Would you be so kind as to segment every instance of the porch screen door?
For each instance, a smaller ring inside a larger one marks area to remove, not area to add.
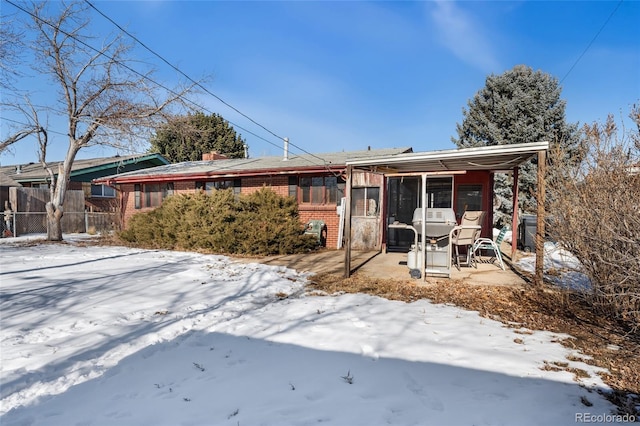
[[[421,205],[421,199],[422,181],[420,177],[414,176],[394,177],[388,179],[388,196],[387,225],[397,221],[403,223],[412,224],[414,210]],[[435,177],[427,179],[427,190],[428,208],[452,208],[452,177]],[[414,241],[414,234],[411,230],[387,228],[387,251],[408,251]]]

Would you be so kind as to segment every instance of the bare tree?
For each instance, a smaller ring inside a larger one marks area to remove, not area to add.
[[[21,53],[24,48],[23,35],[16,30],[14,17],[9,15],[3,15],[0,19],[3,23],[0,26],[0,89],[5,92],[15,90],[14,82],[21,74],[17,71],[21,58]],[[10,134],[0,141],[0,154],[15,143],[41,130],[32,125],[25,125],[16,129]],[[14,104],[8,104],[4,103],[0,103],[3,110],[14,109]]]
[[[581,163],[570,162],[560,149],[550,151],[554,173],[549,174],[550,201],[549,205],[552,216],[550,235],[578,259],[577,271],[587,276],[591,284],[582,293],[593,308],[615,320],[626,322],[635,333],[640,333],[640,130],[619,129],[611,115],[606,122],[583,126],[583,152]],[[634,107],[630,115],[636,126],[640,126],[640,116],[638,108]]]
[[[0,18],[2,22],[0,26],[0,89],[5,90],[13,88],[13,81],[19,74],[17,71],[17,66],[20,60],[22,50],[24,46],[22,34],[15,29],[13,16],[5,15]]]
[[[179,104],[182,97],[190,88],[171,90],[156,84],[152,78],[152,71],[139,72],[133,66],[131,55],[131,45],[125,43],[121,33],[97,47],[91,45],[96,42],[85,34],[89,24],[87,7],[82,3],[67,3],[45,2],[32,5],[32,10],[24,10],[32,19],[30,26],[37,35],[33,45],[35,58],[33,67],[36,72],[52,79],[58,90],[56,105],[50,105],[50,112],[63,111],[67,127],[68,145],[64,160],[55,172],[48,167],[46,161],[46,147],[52,143],[45,132],[37,132],[40,149],[40,160],[51,179],[51,196],[47,206],[47,240],[62,241],[61,219],[64,213],[63,205],[73,163],[79,150],[92,145],[106,145],[126,150],[146,140],[149,131],[157,126],[170,106]],[[39,123],[36,115],[31,122]]]

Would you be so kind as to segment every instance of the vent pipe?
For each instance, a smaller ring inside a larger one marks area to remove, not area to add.
[[[285,137],[284,140],[284,156],[283,160],[286,161],[290,158],[288,156],[289,152],[289,141],[288,137]]]

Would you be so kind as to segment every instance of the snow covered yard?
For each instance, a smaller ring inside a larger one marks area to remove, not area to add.
[[[140,250],[108,246],[82,246],[77,236],[66,236],[68,244],[15,245],[10,239],[0,242],[1,388],[0,424],[7,425],[300,425],[323,423],[335,425],[424,425],[571,424],[587,419],[609,424],[615,407],[594,390],[607,388],[596,374],[596,368],[575,359],[580,357],[556,342],[562,337],[551,333],[512,329],[472,312],[423,300],[408,304],[365,295],[309,296],[303,293],[306,275],[281,267],[233,262],[227,257],[178,252]],[[586,371],[590,377],[576,381],[572,373],[554,370],[553,366],[566,366]]]

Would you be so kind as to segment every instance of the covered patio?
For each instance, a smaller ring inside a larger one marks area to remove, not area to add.
[[[408,266],[406,253],[394,252],[359,251],[352,251],[352,272],[373,279],[404,281],[410,281],[421,284],[427,284],[436,282],[442,278],[431,277],[425,282],[411,278]],[[341,250],[327,249],[314,253],[271,256],[259,259],[260,263],[271,265],[280,265],[303,272],[310,272],[318,274],[325,274],[342,275],[344,268],[344,254]],[[461,270],[453,269],[450,278],[469,285],[520,286],[525,285],[526,281],[518,272],[508,266],[505,271],[499,268],[494,264],[479,263],[477,268],[461,268]],[[237,260],[244,262],[251,262],[256,260],[251,258],[238,258]],[[509,247],[505,242],[501,247],[506,251]],[[505,259],[509,264],[511,259]]]
[[[344,229],[344,276],[348,277],[359,266],[352,262],[352,251],[359,249],[357,242],[362,229],[369,233],[372,228],[370,224],[364,227],[359,224],[369,218],[357,217],[358,211],[366,211],[368,205],[376,204],[369,199],[358,199],[368,192],[362,178],[363,174],[379,176],[382,184],[379,199],[382,220],[377,221],[374,228],[381,236],[380,252],[386,253],[391,239],[389,222],[395,218],[395,212],[407,214],[397,209],[393,202],[406,203],[406,196],[393,197],[393,188],[388,184],[394,180],[413,180],[417,193],[409,206],[418,207],[422,216],[417,227],[407,226],[416,232],[416,244],[419,237],[427,236],[429,210],[435,211],[439,207],[447,207],[455,212],[458,224],[462,213],[470,206],[464,196],[466,188],[478,180],[483,180],[476,200],[470,200],[488,214],[482,227],[483,236],[491,239],[493,222],[493,177],[495,173],[513,173],[512,201],[513,213],[511,228],[513,236],[509,258],[515,258],[517,246],[516,238],[519,220],[518,215],[518,174],[520,166],[535,156],[538,160],[537,200],[536,265],[535,281],[542,282],[544,219],[544,182],[546,155],[549,146],[548,142],[531,143],[492,146],[428,152],[407,153],[362,160],[347,161],[345,194],[346,202]],[[437,254],[446,259],[438,268],[428,268],[424,260],[428,259],[426,240],[417,244],[420,277],[425,280],[429,274],[453,278],[452,274],[462,272],[462,268],[458,270],[451,267],[451,245],[449,240],[441,247],[437,247],[442,253],[429,253],[433,256]],[[437,192],[438,185],[446,190]],[[448,190],[446,178],[451,182]]]

